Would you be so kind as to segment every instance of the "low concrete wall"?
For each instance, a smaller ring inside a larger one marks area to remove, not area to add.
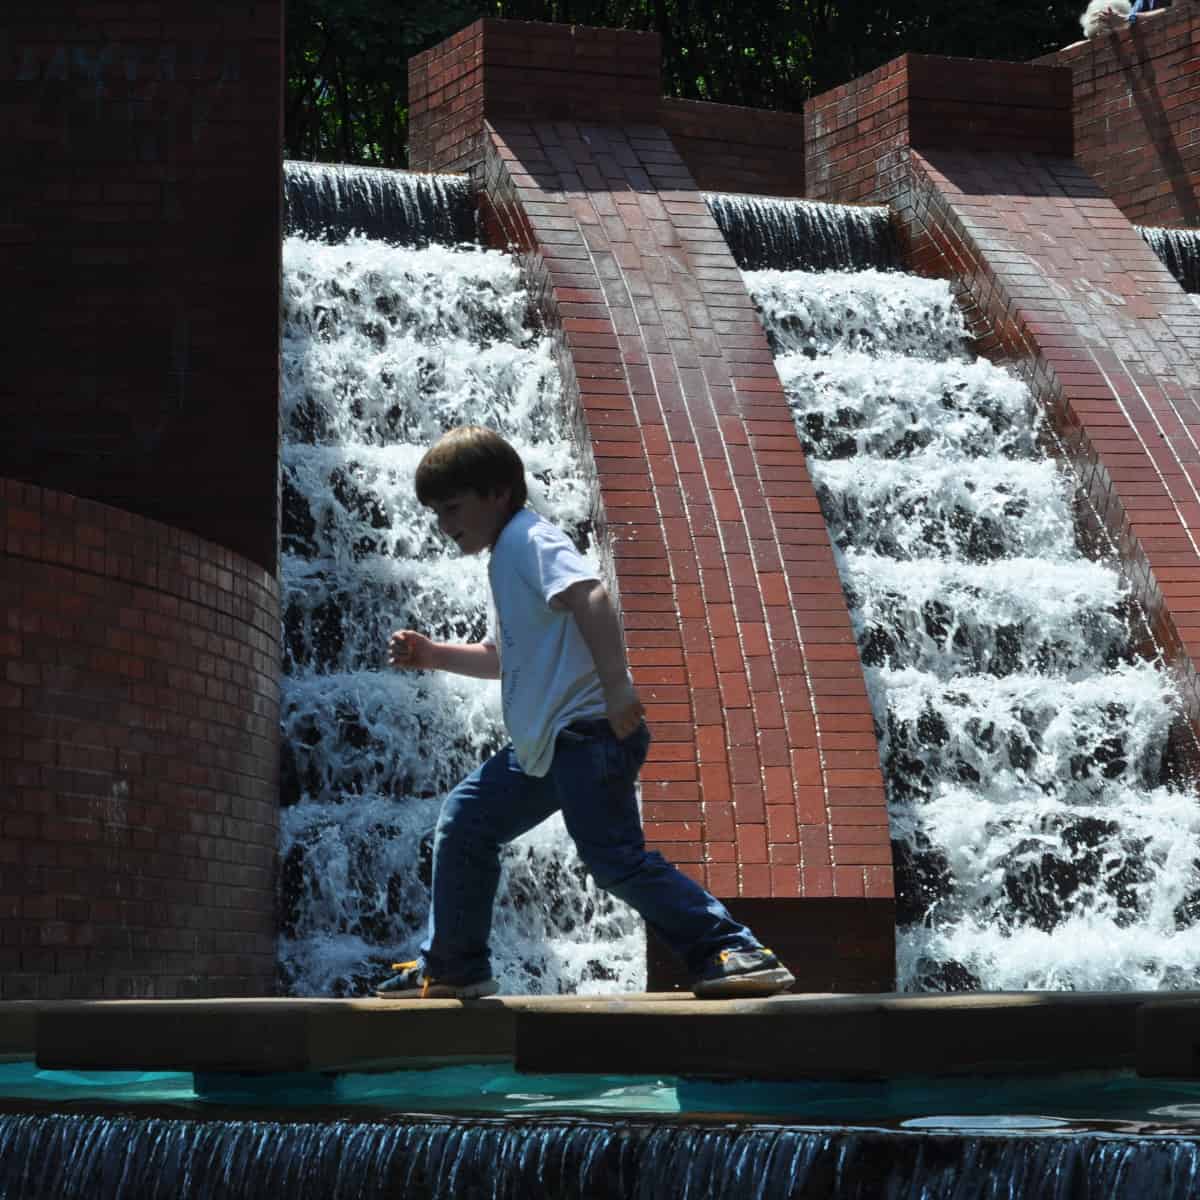
[[[1191,992],[1164,1000],[1151,993],[1021,993],[959,995],[776,996],[765,1000],[701,1001],[670,994],[605,997],[491,997],[476,1001],[248,1000],[7,1005],[0,1009],[0,1048],[20,1049],[45,1069],[105,1070],[114,1068],[205,1072],[218,1088],[242,1085],[269,1099],[272,1072],[311,1072],[309,1086],[333,1086],[335,1073],[403,1069],[442,1064],[510,1062],[521,1072],[682,1076],[741,1079],[897,1080],[932,1077],[1060,1075],[1080,1071],[1126,1071],[1136,1065],[1145,1073],[1195,1077],[1194,1028],[1200,1000]]]

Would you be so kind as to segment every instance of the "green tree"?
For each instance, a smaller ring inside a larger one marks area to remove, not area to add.
[[[407,157],[407,62],[410,57],[433,45],[478,17],[480,5],[472,0],[289,0],[287,11],[286,58],[285,145],[288,157],[316,161],[332,161],[403,167]]]

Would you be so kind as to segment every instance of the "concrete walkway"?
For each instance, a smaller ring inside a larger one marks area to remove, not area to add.
[[[1200,1076],[1200,993],[1019,993],[944,995],[790,995],[757,1000],[699,1001],[684,993],[588,997],[493,997],[469,1002],[306,999],[0,1002],[0,1059],[35,1059],[41,1068],[165,1070],[244,1073],[381,1071],[449,1063],[512,1061],[518,1070],[550,1073],[661,1074],[723,1078],[786,1079],[885,1079],[911,1075],[1014,1074],[1129,1068],[1151,1075]]]

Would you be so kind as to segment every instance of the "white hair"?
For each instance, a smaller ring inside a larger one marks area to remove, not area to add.
[[[1081,17],[1080,21],[1084,35],[1089,38],[1112,28],[1116,21],[1127,19],[1131,8],[1129,0],[1091,0]]]

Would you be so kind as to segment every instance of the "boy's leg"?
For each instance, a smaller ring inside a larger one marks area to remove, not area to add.
[[[421,949],[420,972],[431,979],[465,983],[490,980],[491,970],[488,947],[494,900],[500,877],[500,847],[542,822],[558,805],[548,780],[528,776],[520,769],[511,745],[500,751],[459,784],[444,800],[434,838],[432,895],[427,937]]]
[[[549,777],[553,779],[567,826],[597,884],[631,905],[698,977],[724,952],[753,952],[746,969],[762,975],[755,963],[761,959],[761,946],[749,929],[735,920],[722,903],[657,853],[646,851],[634,783],[647,752],[651,735],[644,725],[623,741],[618,741],[605,723],[595,723],[586,731],[565,730],[559,736]],[[772,974],[771,990],[782,990],[793,982],[786,969],[771,957],[763,962]],[[710,990],[719,995],[719,983]]]

